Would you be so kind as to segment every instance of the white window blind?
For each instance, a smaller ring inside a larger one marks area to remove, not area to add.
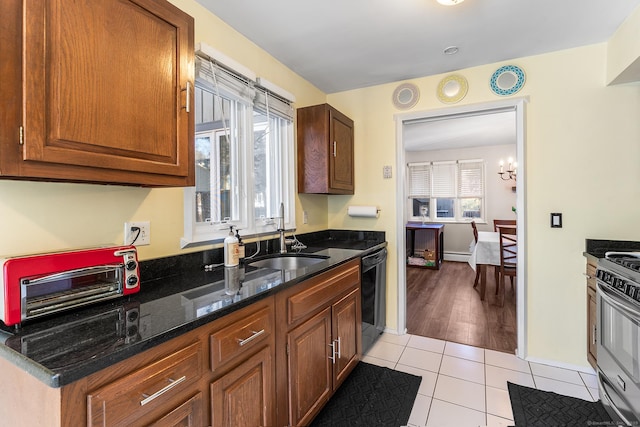
[[[288,120],[293,121],[294,117],[294,110],[290,101],[272,93],[265,89],[260,87],[257,87],[254,103],[255,107],[267,113],[267,116],[271,115],[275,115]]]
[[[467,161],[460,161],[458,168],[458,197],[484,197],[484,192],[483,184],[484,182],[484,163],[480,160],[471,160]]]
[[[208,86],[213,90],[215,94],[239,101],[245,104],[252,104],[255,97],[255,90],[251,81],[238,74],[229,71],[210,60],[202,58],[196,55],[195,60],[195,71],[196,79]]]
[[[430,163],[413,163],[408,165],[409,173],[409,198],[426,198],[430,197],[431,191],[431,167]]]
[[[467,222],[470,218],[480,220],[484,214],[485,184],[485,162],[481,160],[468,160],[412,163],[407,164],[408,192],[408,207],[409,217],[415,220],[420,218],[424,219],[423,207],[428,212],[428,216],[432,221]]]
[[[456,162],[437,162],[432,164],[433,174],[433,182],[432,189],[433,187],[432,197],[437,198],[452,198],[456,197]]]

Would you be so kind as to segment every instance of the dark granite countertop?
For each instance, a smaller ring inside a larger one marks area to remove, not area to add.
[[[604,257],[606,252],[611,251],[640,251],[640,242],[634,241],[608,240],[598,239],[585,239],[585,250],[582,254],[588,259],[597,262],[597,260]]]
[[[24,324],[19,331],[0,330],[0,356],[6,359],[52,387],[60,387],[75,381],[215,320],[232,312],[348,261],[369,254],[386,246],[384,232],[361,232],[328,230],[297,237],[309,247],[298,252],[326,256],[327,260],[296,270],[288,271],[252,267],[250,262],[240,270],[240,290],[230,295],[225,291],[225,269],[221,265],[210,271],[203,270],[205,265],[222,263],[222,249],[217,249],[141,262],[141,289],[139,293]],[[261,254],[278,252],[277,239],[261,243]],[[246,244],[247,256],[256,252],[257,244]],[[263,258],[259,256],[251,261]]]

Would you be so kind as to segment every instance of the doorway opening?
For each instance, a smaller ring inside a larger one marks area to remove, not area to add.
[[[409,185],[408,164],[417,161],[461,160],[453,157],[485,159],[485,176],[487,191],[482,200],[482,212],[463,213],[461,207],[453,217],[445,217],[435,213],[437,200],[431,198],[434,214],[427,220],[444,224],[444,240],[445,268],[448,261],[455,261],[450,272],[452,278],[458,276],[461,286],[473,287],[475,273],[466,261],[470,254],[469,245],[473,240],[470,218],[478,218],[479,228],[493,232],[493,219],[517,219],[518,249],[517,273],[514,291],[507,284],[506,291],[515,299],[516,355],[523,358],[526,354],[526,264],[526,245],[524,205],[525,201],[525,172],[526,168],[524,132],[525,98],[423,112],[408,113],[396,115],[397,142],[396,147],[398,176],[397,187],[397,246],[400,254],[397,258],[398,288],[398,332],[407,333],[408,316],[417,317],[421,313],[409,313],[407,299],[408,279],[424,281],[431,277],[436,281],[438,273],[446,273],[444,269],[419,273],[411,269],[411,275],[407,273],[407,257],[403,256],[407,243],[405,227],[407,222],[416,220],[414,200],[410,200],[408,189]],[[517,165],[517,180],[501,182],[497,157],[503,151],[505,156],[510,156],[510,148]],[[495,187],[506,186],[511,198],[500,203]],[[487,287],[487,294],[495,290],[493,268],[488,268],[487,281],[493,285]],[[473,325],[474,319],[467,312],[468,321]],[[440,289],[443,298],[447,291]],[[480,300],[480,294],[476,291],[476,297]]]

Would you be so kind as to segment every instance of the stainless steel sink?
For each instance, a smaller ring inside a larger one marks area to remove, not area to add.
[[[326,256],[314,255],[284,254],[277,256],[255,261],[249,263],[249,265],[256,267],[267,268],[279,270],[296,270],[323,262],[330,257]]]

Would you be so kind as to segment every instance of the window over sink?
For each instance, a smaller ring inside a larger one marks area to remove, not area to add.
[[[181,247],[215,242],[225,238],[231,225],[240,230],[243,237],[275,232],[281,202],[285,207],[285,229],[295,229],[295,198],[293,116],[292,101],[270,89],[276,86],[254,76],[252,72],[239,65],[237,71],[224,62],[214,59],[210,54],[214,50],[208,47],[205,54],[197,52],[196,59],[195,107],[196,121],[195,155],[196,167],[196,186],[184,189],[184,235],[181,241]]]

